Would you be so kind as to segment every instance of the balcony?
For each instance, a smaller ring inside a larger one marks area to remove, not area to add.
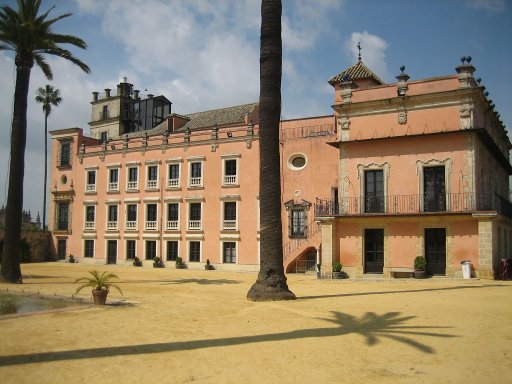
[[[168,220],[166,224],[166,230],[178,230],[179,227],[178,223],[180,223],[176,220]]]
[[[107,224],[107,230],[117,230],[118,228],[118,222],[116,221],[108,221]]]
[[[179,187],[179,179],[169,179],[168,182],[168,188],[175,188]]]
[[[138,188],[138,181],[129,181],[127,184],[127,189],[130,190],[137,190]]]
[[[337,201],[330,199],[317,199],[315,206],[315,217],[346,216],[396,215],[434,214],[445,213],[470,213],[480,211],[494,211],[512,218],[512,204],[507,200],[495,194],[459,193],[450,193],[439,195],[392,195],[381,197],[370,196],[341,198]]]
[[[137,221],[127,221],[125,226],[126,230],[137,230]]]
[[[148,230],[157,230],[157,221],[146,221],[145,224],[145,229]]]
[[[157,189],[158,185],[158,181],[156,180],[148,180],[146,184],[146,189],[150,190],[153,189]]]
[[[236,231],[237,227],[237,221],[235,220],[223,220],[223,230],[230,231]]]
[[[112,182],[108,183],[108,191],[117,191],[119,190],[118,185],[118,183],[116,182]]]
[[[87,184],[86,187],[86,193],[92,193],[96,192],[96,184]]]
[[[201,220],[189,220],[188,225],[188,229],[191,230],[201,230]]]
[[[189,181],[189,186],[192,187],[201,187],[202,185],[202,177],[191,177]]]
[[[89,221],[85,222],[85,230],[95,230],[95,222],[93,221]]]
[[[224,184],[222,185],[236,185],[238,184],[237,177],[236,175],[225,175],[224,178]]]

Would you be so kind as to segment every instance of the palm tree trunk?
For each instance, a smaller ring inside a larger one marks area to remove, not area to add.
[[[283,259],[281,209],[281,186],[280,163],[279,132],[281,105],[282,48],[281,33],[281,23],[282,7],[281,0],[262,0],[261,11],[262,20],[261,25],[260,70],[260,99],[259,103],[260,125],[259,135],[260,163],[259,190],[260,198],[260,270],[257,281],[248,292],[247,299],[255,301],[286,300],[295,299],[295,295],[288,289],[284,272]]]
[[[45,113],[45,144],[44,171],[44,178],[43,199],[43,209],[42,224],[42,228],[43,232],[45,230],[46,218],[46,212],[47,200],[46,202],[47,194],[47,137],[48,133],[47,126],[48,115],[49,114]]]
[[[5,231],[1,271],[2,278],[5,282],[14,283],[22,283],[22,278],[20,264],[21,259],[20,250],[21,226],[22,219],[23,199],[24,160],[26,141],[27,121],[26,117],[27,111],[27,101],[29,86],[31,67],[23,66],[17,66],[17,72],[15,89],[13,117],[11,135],[11,153],[9,173],[9,182],[6,212]]]

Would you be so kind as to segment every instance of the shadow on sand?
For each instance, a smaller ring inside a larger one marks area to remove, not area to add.
[[[259,335],[162,343],[143,344],[112,347],[104,347],[39,353],[22,355],[0,356],[0,366],[6,366],[72,360],[107,357],[184,351],[209,348],[226,347],[245,344],[325,337],[337,337],[352,334],[358,334],[364,337],[367,345],[372,346],[378,344],[381,338],[386,338],[413,347],[424,353],[435,353],[433,348],[415,339],[415,336],[426,337],[452,338],[457,336],[444,333],[435,333],[430,330],[445,329],[449,327],[405,325],[408,321],[414,319],[416,316],[402,316],[400,312],[391,312],[381,315],[369,311],[359,319],[351,315],[332,311],[333,317],[328,319],[320,319],[333,323],[334,327],[317,328],[296,330],[287,332]]]

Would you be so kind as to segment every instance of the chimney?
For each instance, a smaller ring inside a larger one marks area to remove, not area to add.
[[[97,92],[92,92],[93,96],[93,102],[98,101],[98,97],[99,93]]]
[[[135,99],[139,99],[139,93],[140,91],[138,90],[134,90],[133,98]]]
[[[111,89],[107,88],[103,90],[105,91],[105,97],[108,98],[110,97],[110,93]]]

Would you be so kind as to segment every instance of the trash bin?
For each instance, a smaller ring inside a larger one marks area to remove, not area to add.
[[[469,260],[463,260],[462,262],[461,260],[462,270],[462,274],[464,279],[468,279],[471,278],[471,264]]]

